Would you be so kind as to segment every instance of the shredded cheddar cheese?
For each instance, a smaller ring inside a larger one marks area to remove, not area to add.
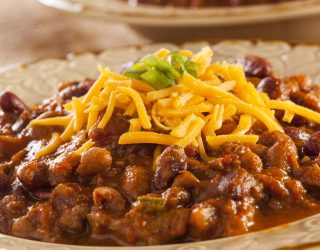
[[[40,126],[60,126],[67,127],[72,119],[72,117],[70,116],[66,116],[62,117],[56,117],[40,119],[36,119],[32,120],[29,124],[29,126],[39,125]]]
[[[290,122],[292,121],[294,117],[294,113],[291,112],[286,110],[282,119],[284,122],[292,123]]]
[[[42,156],[47,155],[54,152],[60,145],[61,141],[60,137],[58,133],[53,133],[51,141],[43,148],[35,154],[36,159],[37,158],[40,158]]]
[[[204,127],[205,123],[202,119],[197,117],[190,125],[188,131],[188,133],[182,138],[178,141],[177,140],[176,144],[184,148],[194,142],[196,137],[200,134],[203,127]]]
[[[132,119],[130,119],[130,123],[129,132],[136,132],[141,130],[141,123],[140,119],[134,118]]]
[[[252,121],[251,116],[247,114],[244,114],[240,116],[239,124],[238,125],[235,129],[231,134],[235,134],[242,135],[246,134],[250,129],[252,125]]]
[[[142,132],[128,132],[121,135],[119,139],[119,144],[133,144],[150,143],[154,144],[171,145],[176,143],[179,139],[179,138],[170,135],[157,133],[153,132],[146,132],[140,131]]]
[[[92,147],[94,143],[90,140],[87,141],[87,142],[83,144],[80,148],[75,151],[75,154],[80,155],[86,150]]]
[[[258,141],[259,137],[258,135],[237,135],[231,134],[233,135],[227,135],[211,136],[207,136],[206,139],[208,143],[212,148],[217,147],[224,143],[229,142],[239,142],[251,144],[255,144]]]
[[[284,131],[282,127],[275,117],[275,109],[284,111],[283,121],[290,123],[296,114],[316,123],[320,124],[320,113],[311,110],[288,101],[270,100],[266,93],[259,93],[254,86],[246,79],[243,68],[239,65],[218,62],[211,64],[213,53],[209,47],[205,47],[198,53],[194,54],[188,50],[181,50],[177,52],[192,64],[198,65],[189,72],[181,66],[179,74],[175,74],[172,82],[164,88],[157,90],[144,78],[130,77],[115,73],[108,68],[98,68],[101,74],[89,90],[84,96],[72,98],[70,102],[64,104],[66,116],[31,120],[28,126],[59,126],[65,129],[61,134],[54,133],[48,144],[35,154],[36,159],[54,152],[61,144],[69,141],[78,133],[83,132],[87,139],[74,153],[80,155],[95,144],[87,136],[90,129],[108,129],[108,125],[117,109],[123,114],[130,124],[128,130],[120,136],[118,144],[130,144],[149,143],[158,145],[154,153],[154,163],[161,152],[163,145],[167,146],[175,144],[184,147],[191,145],[199,148],[200,156],[203,160],[209,160],[210,156],[206,153],[206,149],[217,147],[227,142],[238,142],[252,144],[257,143],[259,136],[254,134],[252,127],[256,121],[262,122],[268,130]],[[160,49],[152,55],[160,60],[175,60],[169,49]],[[221,134],[223,130],[219,130],[227,119],[237,123],[235,129],[228,134]],[[166,68],[170,64],[164,63],[161,69]],[[165,73],[159,72],[160,76],[166,76],[169,71]]]
[[[134,102],[135,103],[139,118],[140,118],[142,127],[146,129],[150,129],[151,128],[151,124],[149,118],[144,104],[141,97],[138,92],[130,88],[126,87],[118,87],[118,91],[122,92],[122,93],[126,94],[132,98]]]

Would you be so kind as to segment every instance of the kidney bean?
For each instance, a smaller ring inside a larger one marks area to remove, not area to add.
[[[268,94],[268,95],[271,99],[275,99],[281,96],[281,92],[280,88],[281,80],[273,76],[270,76],[268,77],[263,78],[257,86],[257,90],[260,92],[264,92]]]
[[[294,142],[300,154],[303,153],[304,149],[304,147],[306,143],[310,137],[310,134],[305,130],[301,128],[295,127],[288,127],[284,129],[284,131],[287,135],[291,137],[291,138]]]
[[[174,186],[179,187],[183,187],[187,189],[191,189],[197,187],[197,186],[199,183],[199,179],[195,177],[192,173],[186,170],[184,170],[176,177],[175,178],[172,185],[174,188]]]
[[[0,94],[0,106],[3,111],[9,113],[20,114],[24,111],[28,109],[28,107],[21,99],[11,92],[9,91],[5,91]]]
[[[31,197],[36,200],[39,201],[45,201],[50,199],[51,197],[51,192],[48,190],[37,190],[33,192],[30,192]]]
[[[320,131],[319,131],[315,133],[311,135],[311,136],[307,141],[305,145],[305,153],[310,156],[317,156],[320,152]]]
[[[104,170],[111,165],[112,161],[112,158],[110,152],[104,148],[96,147],[92,147],[84,152],[81,157],[80,164],[76,170],[76,173],[80,175],[81,176],[85,176],[94,175]]]
[[[152,174],[147,168],[140,166],[130,166],[126,168],[124,173],[121,178],[121,187],[122,189],[131,199],[136,200],[139,196],[147,194],[151,189],[152,178]]]
[[[123,212],[125,209],[125,200],[123,196],[116,189],[109,187],[99,187],[101,188],[96,188],[93,192],[93,196],[94,204],[101,209],[105,209],[110,211],[113,212]]]
[[[266,146],[270,147],[269,148],[266,153],[266,155],[262,158],[265,158],[265,167],[277,167],[287,172],[293,171],[299,167],[298,162],[298,153],[297,148],[293,140],[289,136],[284,133],[277,131],[271,131],[269,132],[265,132],[262,134],[260,136],[259,142]]]
[[[40,162],[34,161],[29,162],[25,163],[18,168],[17,172],[17,176],[19,180],[25,188],[29,190],[33,190],[41,188],[44,188],[48,186],[48,168],[46,164]]]
[[[191,200],[191,196],[189,192],[185,189],[181,187],[172,187],[168,189],[163,193],[162,194],[162,198],[164,198],[166,203],[167,207],[172,208],[186,207],[190,204]]]
[[[80,82],[63,83],[59,88],[59,91],[58,96],[65,100],[69,100],[73,97],[79,97],[86,94],[94,82],[95,81],[91,80],[87,79],[87,80]]]
[[[174,146],[167,147],[158,158],[156,163],[157,167],[153,179],[153,184],[155,188],[160,190],[167,188],[178,174],[187,168],[187,157],[185,153],[184,149],[176,145],[172,145]]]
[[[272,74],[272,67],[270,63],[265,59],[258,56],[250,55],[249,55],[239,60],[239,63],[243,65],[244,70],[247,77],[256,77],[263,78],[268,76]]]

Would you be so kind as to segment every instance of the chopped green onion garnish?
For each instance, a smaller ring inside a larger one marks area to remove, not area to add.
[[[199,77],[197,75],[198,64],[189,60],[185,56],[181,55],[178,51],[173,51],[165,58],[159,58],[155,56],[151,55],[147,56],[143,58],[138,62],[133,65],[132,68],[124,72],[123,75],[134,79],[143,80],[150,84],[153,88],[158,90],[176,85],[177,80],[183,75],[181,74],[186,71],[195,77]]]
[[[157,89],[161,89],[169,87],[174,85],[175,83],[174,79],[167,77],[167,75],[161,71],[158,70],[154,67],[152,67],[140,76],[140,78],[144,80],[150,84],[153,88]]]

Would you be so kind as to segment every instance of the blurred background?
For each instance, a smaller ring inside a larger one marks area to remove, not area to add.
[[[142,37],[125,25],[121,24],[109,23],[99,19],[74,15],[54,9],[49,8],[42,5],[37,0],[0,0],[0,67],[5,65],[50,57],[56,57],[63,56],[69,52],[80,52],[88,50],[100,50],[107,47],[127,45],[132,44],[144,43],[149,40]]]
[[[295,17],[289,20],[285,20],[280,16],[285,15],[285,10],[279,9],[274,19],[272,15],[267,22],[252,21],[246,24],[224,25],[223,20],[228,20],[223,16],[219,26],[201,25],[195,27],[192,22],[179,28],[175,27],[161,27],[161,18],[157,19],[159,23],[155,26],[147,26],[140,19],[140,24],[128,25],[124,23],[114,22],[117,18],[99,18],[86,15],[74,14],[48,7],[41,4],[36,0],[1,0],[0,7],[0,67],[8,64],[21,63],[44,58],[65,56],[69,52],[80,53],[86,51],[98,51],[102,49],[111,47],[152,42],[212,39],[216,40],[227,39],[278,39],[290,41],[320,41],[320,32],[317,27],[320,23],[320,15],[309,9],[310,14]],[[49,2],[62,2],[67,0],[42,0]],[[104,0],[106,6],[116,0]],[[89,3],[98,1],[83,1]],[[219,22],[219,18],[215,22]]]

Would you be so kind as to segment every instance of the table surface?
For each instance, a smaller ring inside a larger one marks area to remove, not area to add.
[[[108,23],[104,21],[87,17],[79,17],[75,15],[44,7],[35,0],[1,0],[0,7],[0,66],[16,63],[24,62],[44,58],[62,56],[70,52],[81,52],[91,50],[100,50],[107,47],[146,43],[148,40],[137,34],[127,26],[122,24]]]

